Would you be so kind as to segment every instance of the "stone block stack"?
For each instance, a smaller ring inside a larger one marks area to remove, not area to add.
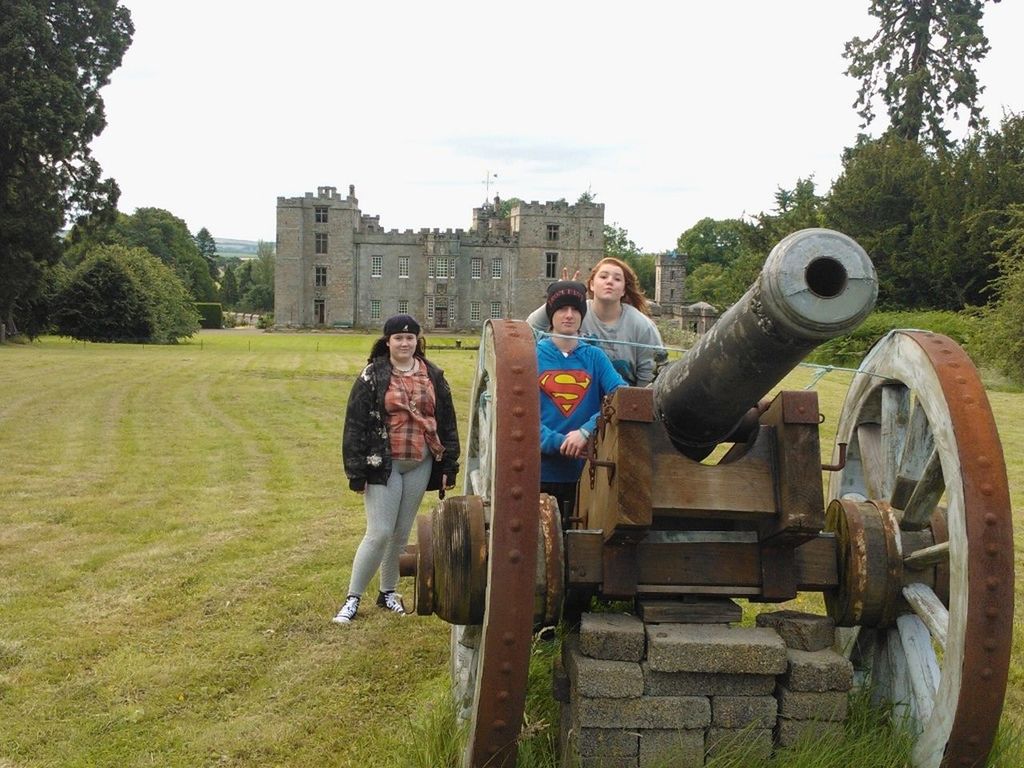
[[[834,639],[834,624],[825,617],[791,611],[779,611],[759,615],[756,620],[758,627],[774,628],[787,645],[787,672],[779,678],[776,693],[779,704],[779,717],[775,732],[775,741],[778,746],[792,746],[805,737],[818,738],[829,735],[842,736],[847,715],[848,700],[853,681],[853,670],[849,660],[832,650]]]
[[[809,729],[841,729],[846,715],[846,694],[853,680],[848,661],[828,649],[833,631],[829,619],[790,612],[778,612],[759,619],[757,627],[743,627],[722,623],[645,623],[629,614],[584,614],[579,633],[565,638],[560,666],[556,670],[556,694],[562,701],[562,741],[565,755],[574,752],[581,768],[642,768],[669,764],[683,768],[704,766],[705,758],[725,748],[738,748],[752,756],[768,755],[776,745],[791,745]]]

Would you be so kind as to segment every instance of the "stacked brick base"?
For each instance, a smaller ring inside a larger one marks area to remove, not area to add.
[[[563,646],[561,669],[556,670],[556,693],[561,690],[563,755],[573,755],[580,768],[644,768],[667,765],[683,768],[703,766],[706,757],[724,749],[737,749],[748,755],[768,755],[775,747],[793,745],[810,731],[816,738],[830,731],[842,733],[853,670],[847,660],[831,650],[834,630],[828,618],[786,611],[760,615],[754,629],[725,624],[645,623],[627,614],[584,614],[579,633],[568,636]]]

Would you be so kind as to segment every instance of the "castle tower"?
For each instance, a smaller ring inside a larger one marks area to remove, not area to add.
[[[353,185],[349,187],[349,195],[343,199],[333,186],[318,187],[316,195],[307,192],[304,197],[277,198],[277,233],[275,267],[275,324],[280,327],[351,326],[355,321],[355,299],[358,289],[358,272],[355,268],[355,252],[353,234],[360,223],[361,216]]]
[[[679,315],[679,309],[685,304],[686,257],[673,250],[659,255],[656,259],[655,290],[655,300],[663,309],[666,314],[673,315]]]
[[[604,205],[600,203],[579,203],[571,205],[564,201],[522,203],[512,206],[509,224],[511,234],[518,237],[519,251],[514,274],[508,275],[515,287],[508,317],[524,318],[544,302],[547,284],[560,278],[564,268],[570,276],[577,270],[584,281],[593,267],[604,255]]]

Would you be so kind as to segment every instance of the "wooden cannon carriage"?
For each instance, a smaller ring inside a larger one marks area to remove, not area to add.
[[[903,702],[918,733],[912,764],[917,767],[979,765],[991,749],[1005,694],[1013,615],[1013,550],[1009,495],[1002,451],[986,395],[971,360],[953,340],[923,331],[892,331],[869,351],[849,389],[838,424],[832,465],[821,466],[817,393],[781,391],[770,403],[761,399],[818,344],[855,328],[872,309],[877,290],[873,267],[861,247],[840,233],[819,229],[797,232],[776,245],[755,284],[686,355],[662,371],[652,389],[622,388],[606,401],[580,485],[576,517],[565,531],[553,498],[539,494],[539,415],[534,337],[524,322],[491,321],[485,326],[472,398],[465,495],[447,498],[419,522],[415,562],[417,613],[436,614],[452,624],[451,665],[454,694],[470,724],[465,766],[514,766],[523,712],[531,641],[535,629],[574,616],[597,599],[691,599],[709,595],[778,603],[805,591],[824,593],[828,614],[854,638],[847,649],[854,666],[888,699]],[[829,472],[828,497],[823,495],[822,470]]]

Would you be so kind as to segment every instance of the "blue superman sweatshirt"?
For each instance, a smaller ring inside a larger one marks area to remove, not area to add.
[[[613,366],[606,354],[596,347],[581,343],[568,355],[561,352],[548,337],[538,342],[537,351],[541,425],[541,480],[545,482],[578,482],[585,461],[562,456],[558,451],[568,432],[582,428],[592,433],[595,428],[602,398],[626,383]]]

